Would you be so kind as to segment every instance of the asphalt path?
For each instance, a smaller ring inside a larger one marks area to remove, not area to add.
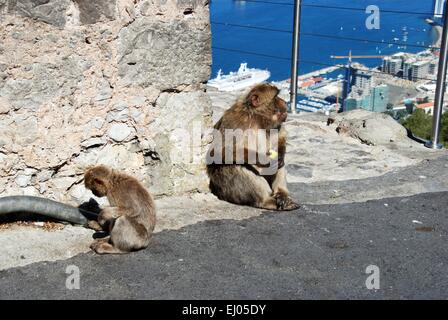
[[[0,271],[0,299],[391,299],[448,299],[448,248],[447,244],[448,218],[448,192],[422,194],[410,197],[385,199],[351,204],[305,206],[294,212],[267,212],[257,217],[245,220],[210,220],[176,230],[157,233],[148,249],[126,255],[100,256],[90,252],[62,261],[37,263],[23,267]],[[79,270],[79,289],[76,289],[76,271]],[[380,288],[366,288],[368,283]]]

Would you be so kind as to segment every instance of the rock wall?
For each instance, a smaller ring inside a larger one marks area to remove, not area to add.
[[[206,128],[211,126],[211,104],[205,92],[205,82],[209,79],[211,60],[211,41],[208,0],[0,0],[0,196],[21,194],[36,195],[67,202],[78,203],[89,196],[82,183],[82,175],[87,167],[101,163],[125,170],[138,177],[157,195],[205,190],[208,186],[202,161],[172,161],[172,151],[188,154],[194,152],[201,154],[206,150],[206,140],[200,136],[192,146],[177,132],[179,128],[191,131],[193,127]]]

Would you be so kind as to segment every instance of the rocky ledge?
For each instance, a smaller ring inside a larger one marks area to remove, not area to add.
[[[448,159],[446,150],[437,151],[431,150],[408,138],[404,128],[386,115],[357,110],[346,114],[330,115],[334,122],[328,124],[328,117],[320,114],[291,115],[286,125],[289,136],[287,162],[289,187],[293,197],[303,204],[302,208],[313,215],[312,204],[335,204],[357,202],[399,196],[407,196],[427,192],[448,191]],[[64,259],[89,250],[88,246],[91,240],[92,232],[81,227],[67,226],[62,230],[47,230],[34,226],[14,226],[0,231],[0,242],[6,244],[0,248],[0,254],[3,258],[0,265],[0,270],[41,261]],[[238,206],[220,201],[207,192],[157,199],[158,221],[156,232],[171,229],[177,229],[206,220],[233,219],[245,219],[263,214],[265,211],[247,207]],[[214,105],[214,117],[218,119],[222,111],[215,95],[211,94]],[[219,100],[231,103],[233,96]]]

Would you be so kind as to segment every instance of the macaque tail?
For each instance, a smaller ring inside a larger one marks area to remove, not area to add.
[[[0,198],[0,215],[14,213],[26,213],[37,214],[63,221],[66,221],[71,223],[85,225],[88,221],[88,217],[97,214],[93,212],[81,208],[77,208],[66,204],[43,198],[30,196],[9,196]]]

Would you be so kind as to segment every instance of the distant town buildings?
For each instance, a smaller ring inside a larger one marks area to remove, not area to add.
[[[393,75],[397,75],[399,72],[403,70],[404,65],[404,61],[408,59],[409,57],[410,56],[406,53],[402,52],[384,58],[383,60],[382,71],[389,74]]]
[[[438,56],[431,51],[427,50],[416,54],[406,53],[402,52],[383,58],[382,71],[395,76],[401,76],[402,78],[416,82],[422,80],[430,80],[435,79],[437,72],[438,60]]]
[[[324,69],[302,76],[298,84],[298,96],[296,108],[299,112],[313,112],[348,111],[356,109],[363,109],[375,112],[387,112],[398,119],[406,116],[418,108],[431,115],[434,107],[434,98],[436,86],[435,82],[438,69],[438,50],[429,49],[418,53],[400,52],[383,58],[381,66],[374,68],[370,68],[353,61],[341,68],[339,75],[327,78],[320,76],[338,69]],[[282,90],[286,97],[289,93],[289,82]],[[345,71],[345,76],[342,72],[343,67]]]

